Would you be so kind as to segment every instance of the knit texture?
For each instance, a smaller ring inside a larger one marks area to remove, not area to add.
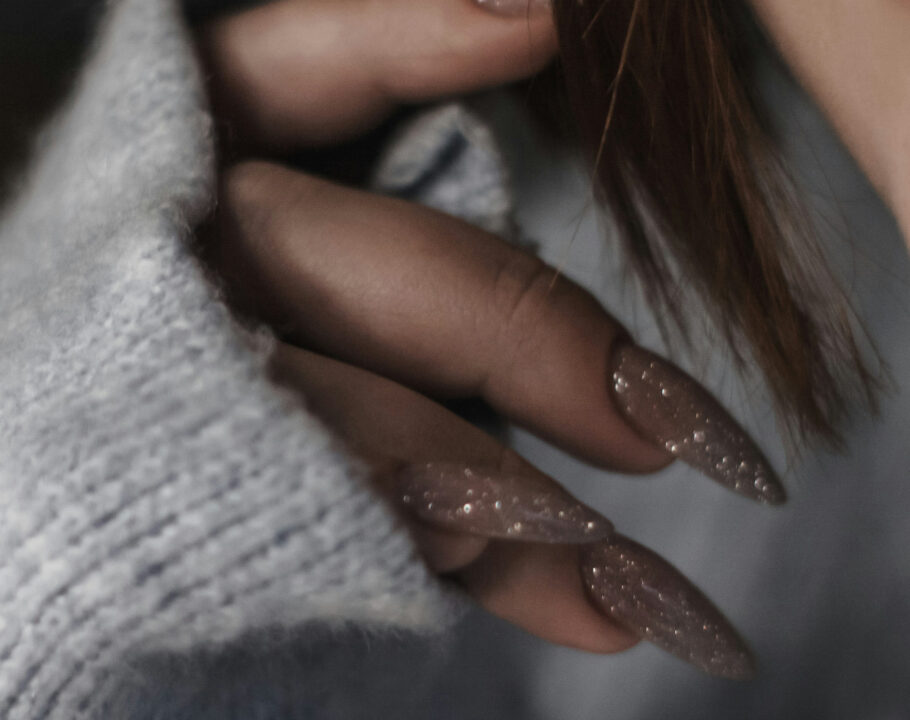
[[[38,160],[0,224],[0,689],[0,716],[5,720],[39,720],[105,717],[113,673],[152,653],[200,652],[260,631],[298,629],[309,621],[355,621],[370,626],[437,632],[451,622],[455,600],[425,571],[405,531],[366,486],[361,469],[297,400],[269,383],[263,371],[269,343],[239,330],[188,249],[191,231],[212,206],[214,182],[213,143],[200,76],[179,11],[172,0],[123,0],[113,5],[72,101],[39,140]]]
[[[411,200],[458,217],[488,231],[514,239],[513,204],[506,166],[490,128],[462,104],[452,103],[425,111],[402,126],[376,165],[371,183],[375,190]]]

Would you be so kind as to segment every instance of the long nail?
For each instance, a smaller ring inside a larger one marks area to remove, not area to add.
[[[499,15],[512,16],[528,16],[540,12],[553,10],[550,0],[474,0],[475,3],[482,8]]]
[[[748,679],[754,675],[754,661],[750,652],[735,630],[711,602],[677,570],[654,552],[619,534],[615,534],[605,541],[581,548],[581,570],[585,586],[596,606],[611,618],[642,638],[711,674],[734,679]]]
[[[688,464],[725,486],[752,499],[771,504],[780,504],[786,501],[786,492],[765,457],[740,426],[706,390],[691,377],[664,359],[630,343],[624,342],[616,347],[612,358],[613,388],[619,409],[639,432]]]
[[[439,462],[408,465],[397,472],[399,500],[425,522],[448,529],[494,538],[503,538],[546,543],[588,543],[607,537],[614,530],[610,521],[584,505],[554,484],[535,478],[503,473],[487,468]]]

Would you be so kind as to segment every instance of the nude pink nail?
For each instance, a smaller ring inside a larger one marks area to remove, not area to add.
[[[617,406],[638,432],[683,461],[725,486],[752,499],[771,504],[780,504],[786,501],[786,492],[763,454],[732,416],[696,381],[674,365],[654,354],[630,343],[624,341],[614,349],[612,386]]]
[[[472,0],[479,6],[484,9],[496,14],[508,16],[527,16],[545,11],[552,11],[552,5],[550,0]]]
[[[581,572],[586,590],[597,608],[633,633],[710,674],[735,679],[748,679],[754,675],[754,660],[747,647],[734,628],[709,600],[675,568],[654,552],[620,534],[613,534],[607,540],[581,548]]]
[[[493,469],[446,462],[406,465],[397,475],[398,496],[402,504],[427,523],[447,529],[493,538],[502,538],[545,543],[585,543],[601,540],[614,530],[610,521],[577,500],[554,484],[532,477],[502,473]]]

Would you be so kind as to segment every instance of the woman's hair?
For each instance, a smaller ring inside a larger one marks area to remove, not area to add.
[[[752,91],[742,3],[735,0],[553,0],[565,88],[581,141],[592,158],[597,193],[610,211],[650,301],[687,337],[686,309],[679,301],[683,289],[696,291],[729,344],[740,367],[750,355],[762,369],[786,427],[798,437],[813,433],[837,444],[840,424],[857,404],[875,410],[879,379],[869,369],[856,336],[859,326],[822,257],[808,214],[800,205]]]

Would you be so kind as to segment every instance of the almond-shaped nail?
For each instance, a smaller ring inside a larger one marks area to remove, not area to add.
[[[552,7],[550,0],[473,0],[474,3],[480,7],[493,13],[506,16],[527,16],[545,11],[551,11]]]
[[[732,626],[709,600],[675,568],[654,552],[619,534],[614,534],[604,541],[581,549],[581,571],[585,587],[596,607],[633,633],[710,674],[733,679],[748,679],[754,675],[754,660],[746,645]]]
[[[397,484],[400,501],[423,521],[450,530],[489,537],[548,543],[587,543],[607,537],[614,530],[610,521],[577,500],[551,481],[514,474],[505,474],[489,468],[444,462],[431,462],[407,465],[398,471]]]
[[[786,501],[786,492],[763,454],[732,416],[695,380],[674,365],[654,354],[631,343],[623,342],[614,349],[612,361],[612,386],[618,408],[638,432],[680,459],[721,484],[749,498],[771,504],[780,504]]]

